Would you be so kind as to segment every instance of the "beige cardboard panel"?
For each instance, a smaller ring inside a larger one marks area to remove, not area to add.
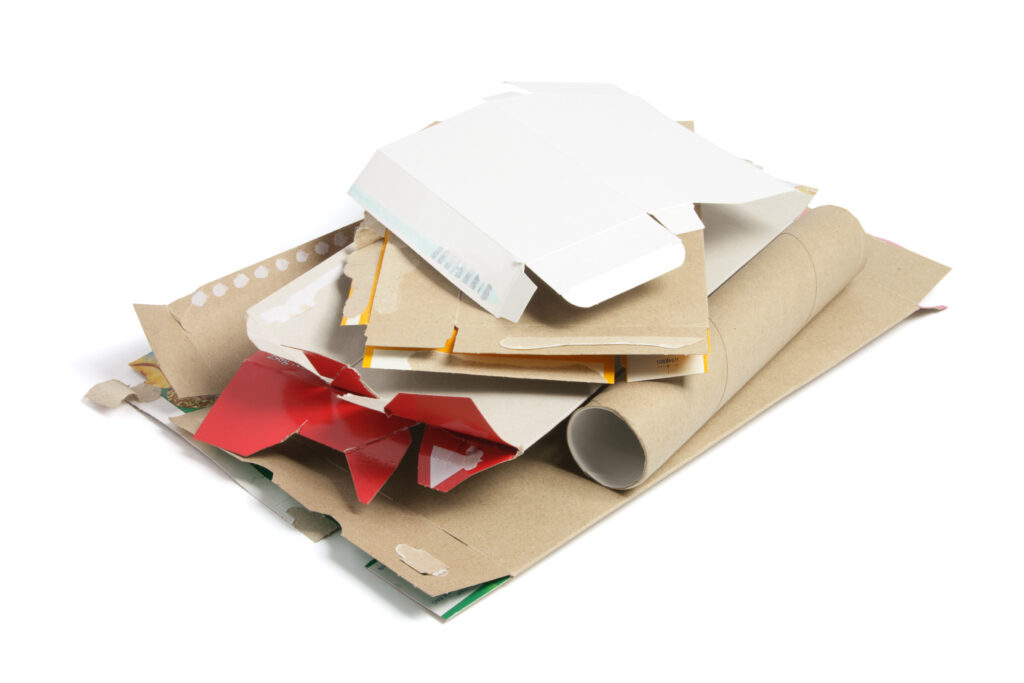
[[[452,336],[460,301],[458,291],[434,268],[428,265],[406,245],[391,236],[385,249],[375,289],[366,333],[368,345],[397,348],[414,348],[435,349],[444,347]]]
[[[680,268],[592,308],[579,308],[566,302],[553,290],[542,283],[518,323],[496,318],[464,296],[453,285],[397,238],[388,241],[366,332],[368,346],[379,347],[436,349],[444,347],[457,327],[454,349],[457,353],[555,356],[559,355],[672,354],[703,354],[706,350],[707,306],[704,273],[703,230],[680,235],[687,251],[686,263]]]
[[[220,393],[245,358],[257,350],[247,338],[245,313],[248,308],[352,241],[356,223],[300,245],[292,249],[203,285],[190,294],[166,306],[136,305],[135,309],[150,345],[159,359],[166,378],[181,398]]]
[[[820,207],[807,213],[773,241],[709,298],[712,349],[708,359],[708,373],[702,376],[617,385],[609,388],[570,418],[569,445],[579,465],[601,483],[619,489],[631,488],[650,476],[830,301],[864,265],[864,233],[853,215],[837,207]]]
[[[344,456],[316,444],[294,440],[242,460],[267,468],[273,472],[273,481],[310,510],[330,516],[341,526],[341,535],[413,584],[428,586],[433,596],[507,575],[498,557],[488,556],[431,521],[394,501],[385,489],[375,498],[372,507],[358,503]],[[439,576],[423,575],[403,561],[396,549],[402,543],[426,552],[447,566],[447,573]],[[415,479],[415,458],[408,453],[402,466],[391,478]]]
[[[416,482],[416,451],[419,439],[414,440],[401,465],[369,506],[358,502],[344,455],[299,436],[249,457],[232,456],[241,461],[263,467],[273,472],[273,482],[302,504],[309,511],[328,516],[340,525],[343,536],[410,582],[437,595],[505,576],[500,556],[485,553],[404,505],[395,504],[396,497],[410,491],[425,491],[443,497],[447,495],[419,486]],[[448,572],[442,576],[424,576],[403,561],[396,548],[402,544],[424,551],[444,564]],[[172,418],[172,422],[188,434],[195,434],[208,412],[208,408]]]
[[[374,289],[375,276],[384,244],[382,239],[376,239],[356,249],[345,258],[344,273],[351,281],[351,287],[344,304],[342,324],[364,324],[369,316],[369,308]],[[357,237],[368,232],[361,229],[356,232]],[[372,231],[369,235],[376,235]],[[365,238],[361,241],[366,242]]]
[[[917,310],[917,302],[944,276],[948,268],[886,242],[872,238],[867,240],[868,262],[862,271],[806,326],[643,484],[626,492],[610,490],[585,477],[573,463],[564,443],[564,430],[555,430],[516,460],[473,477],[446,495],[415,484],[415,465],[408,458],[369,507],[357,504],[349,476],[341,467],[271,452],[248,459],[274,471],[274,481],[312,510],[329,514],[341,523],[344,535],[425,592],[435,595],[502,576],[518,574],[621,505],[650,488],[771,405],[824,372]],[[423,576],[402,563],[393,548],[403,542],[443,560],[450,573],[445,577]],[[417,527],[406,514],[425,523]],[[198,422],[202,414],[184,416]]]
[[[207,364],[205,354],[201,353],[188,333],[173,316],[169,306],[159,305],[135,304],[134,309],[152,350],[161,361],[161,370],[180,396],[201,396],[219,393],[231,378],[235,368],[228,367],[212,368]]]

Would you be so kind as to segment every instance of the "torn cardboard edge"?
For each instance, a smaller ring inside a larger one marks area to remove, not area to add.
[[[357,222],[198,287],[192,294],[165,305],[135,304],[135,310],[151,348],[160,359],[165,375],[180,396],[187,397],[219,394],[246,357],[256,350],[241,327],[223,324],[224,319],[243,319],[246,310],[298,276],[306,272],[352,242]]]
[[[155,400],[161,396],[161,392],[159,388],[143,382],[131,387],[118,380],[112,379],[94,385],[85,395],[84,398],[105,408],[113,408],[128,400],[143,402]]]
[[[344,391],[336,380],[327,382],[295,363],[263,352],[256,352],[245,361],[213,405],[195,436],[198,440],[242,456],[247,456],[296,436],[305,437],[343,454],[348,463],[360,502],[369,503],[394,471],[414,442],[409,430],[413,423],[408,420],[357,405],[339,398]]]
[[[537,289],[523,265],[569,302],[582,307],[594,306],[683,265],[688,249],[674,236],[703,228],[694,210],[695,202],[743,203],[792,192],[796,186],[773,178],[681,127],[639,99],[611,86],[598,93],[561,92],[558,84],[530,85],[525,93],[498,97],[378,150],[351,187],[349,195],[397,235],[449,281],[493,315],[517,322]]]

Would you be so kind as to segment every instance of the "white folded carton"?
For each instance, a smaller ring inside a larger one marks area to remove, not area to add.
[[[694,203],[740,204],[782,195],[795,195],[797,208],[769,235],[748,235],[757,246],[736,264],[722,264],[721,272],[709,273],[708,286],[722,282],[796,217],[809,200],[795,185],[776,179],[679,125],[643,101],[611,85],[515,83],[526,93],[507,93],[378,150],[350,189],[351,196],[465,293],[495,316],[517,321],[537,287],[524,270],[528,268],[572,304],[588,308],[682,266],[686,252],[677,235],[704,227],[694,210]]]

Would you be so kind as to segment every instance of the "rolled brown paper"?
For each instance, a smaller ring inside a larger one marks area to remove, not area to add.
[[[571,416],[567,431],[569,449],[578,465],[597,482],[614,489],[629,489],[646,480],[797,334],[823,308],[852,280],[865,264],[865,235],[858,221],[846,209],[826,205],[809,211],[781,234],[709,297],[710,350],[706,375],[612,385]]]

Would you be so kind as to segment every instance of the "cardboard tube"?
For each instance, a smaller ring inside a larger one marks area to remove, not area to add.
[[[597,482],[614,489],[630,489],[647,479],[833,299],[863,267],[866,255],[865,236],[858,221],[844,209],[827,205],[809,211],[788,228],[709,297],[710,345],[707,374],[680,378],[614,384],[572,415],[567,428],[568,446],[577,464]]]

